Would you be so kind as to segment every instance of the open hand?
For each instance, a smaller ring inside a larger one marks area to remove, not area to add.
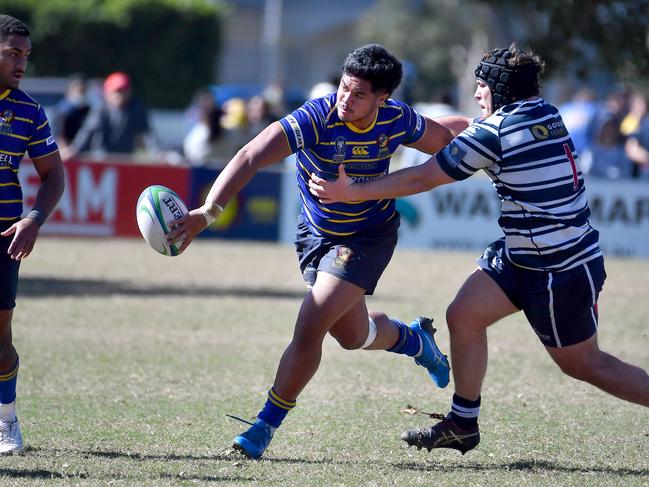
[[[354,181],[345,173],[344,164],[338,164],[338,179],[333,181],[328,181],[312,173],[309,182],[309,189],[312,194],[317,197],[321,203],[347,202],[352,200],[350,188]]]
[[[34,247],[39,231],[39,225],[35,220],[28,218],[23,218],[1,233],[0,236],[5,237],[14,235],[7,252],[13,260],[22,260],[28,257]]]

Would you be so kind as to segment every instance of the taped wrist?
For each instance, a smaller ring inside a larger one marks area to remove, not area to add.
[[[207,200],[199,209],[206,221],[208,226],[212,224],[224,209],[222,206],[214,201]]]

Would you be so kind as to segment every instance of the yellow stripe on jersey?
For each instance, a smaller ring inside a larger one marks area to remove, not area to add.
[[[22,157],[24,154],[24,152],[20,153],[15,152],[11,152],[3,150],[0,150],[0,153],[12,156]]]
[[[393,118],[388,120],[377,122],[377,125],[382,125],[392,123],[397,120],[403,117],[403,114],[400,114]]]
[[[315,121],[311,115],[309,111],[303,108],[300,108],[300,110],[304,111],[308,117],[312,125],[316,140],[315,141],[317,145],[319,142],[319,135]]]
[[[36,103],[35,103],[24,101],[17,100],[13,98],[7,98],[7,102],[8,101],[18,104],[22,104],[35,107],[37,108],[40,106]]]
[[[38,156],[31,157],[32,160],[36,160],[41,158],[46,157],[58,151],[58,149],[54,149],[54,150],[49,153],[48,153]]]
[[[27,137],[15,134],[5,134],[5,135],[10,137],[15,138],[22,140],[29,140],[29,138]]]
[[[0,200],[0,204],[7,204],[18,203],[22,203],[23,200],[21,199],[16,199],[12,200]]]
[[[20,184],[15,182],[11,182],[7,183],[0,183],[0,187],[13,186],[21,187],[20,186]]]

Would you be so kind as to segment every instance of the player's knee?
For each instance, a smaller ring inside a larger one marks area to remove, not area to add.
[[[460,331],[462,324],[465,320],[462,309],[454,300],[448,307],[446,311],[446,320],[448,328],[450,333],[455,333]]]
[[[332,337],[336,340],[343,349],[348,350],[356,350],[361,348],[363,344],[366,337],[362,337],[357,334],[347,332],[343,333],[336,332],[332,330],[330,333]]]
[[[603,364],[601,353],[593,352],[595,353],[583,353],[569,356],[555,361],[563,373],[575,379],[587,382],[591,382],[598,374]]]

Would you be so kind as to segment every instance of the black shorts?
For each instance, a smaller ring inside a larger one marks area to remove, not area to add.
[[[373,226],[359,234],[343,237],[318,236],[313,234],[309,226],[304,223],[302,214],[298,218],[297,234],[295,243],[301,269],[306,284],[309,288],[315,283],[317,272],[322,271],[354,284],[364,289],[369,296],[373,293],[380,277],[390,261],[397,243],[398,236],[397,232],[400,224],[398,215],[388,222]]]
[[[507,258],[504,249],[505,243],[502,239],[492,243],[478,261],[480,266],[501,288],[513,304],[524,312],[529,322],[542,343],[548,347],[563,347],[583,342],[595,334],[598,325],[597,299],[606,278],[603,257],[596,258],[568,270],[557,272],[548,272],[525,269],[511,263]]]
[[[18,280],[18,274],[20,261],[12,260],[7,252],[8,248],[11,243],[14,236],[12,235],[7,237],[0,237],[0,310],[14,309],[15,303]],[[9,223],[0,223],[0,231],[3,231],[10,227],[14,222]]]

